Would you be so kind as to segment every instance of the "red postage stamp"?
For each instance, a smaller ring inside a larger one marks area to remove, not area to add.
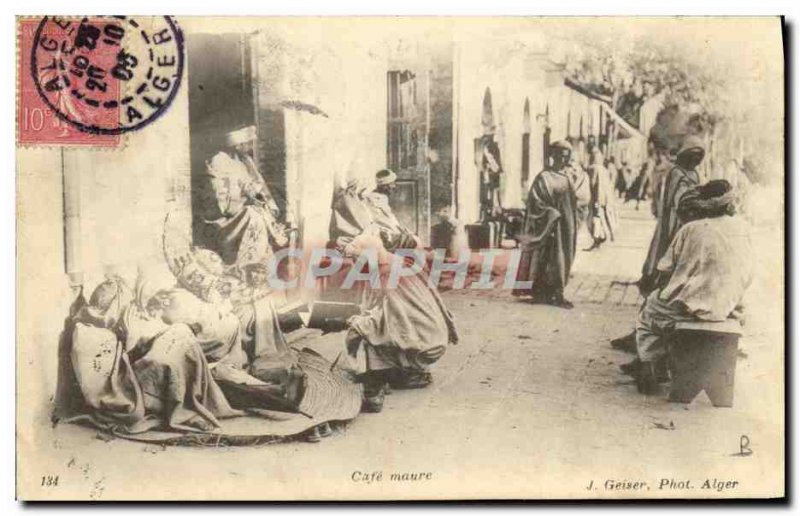
[[[72,18],[46,16],[38,20],[20,20],[19,42],[20,56],[18,112],[18,137],[21,144],[66,144],[110,147],[118,144],[122,133],[141,129],[156,121],[169,108],[180,86],[184,63],[182,33],[174,20],[168,16],[140,20],[125,16],[113,16]]]
[[[86,126],[114,125],[120,116],[119,108],[98,110],[79,102],[75,95],[61,94],[59,80],[68,74],[75,78],[82,71],[87,84],[91,81],[96,88],[105,88],[104,95],[116,98],[120,96],[120,83],[116,81],[103,81],[95,76],[103,71],[111,69],[116,61],[116,52],[111,48],[93,53],[91,68],[81,66],[89,61],[75,47],[68,44],[72,31],[76,30],[77,23],[59,25],[55,23],[43,24],[37,19],[18,20],[18,67],[17,130],[18,143],[22,145],[53,145],[115,147],[121,142],[121,134],[104,134],[79,127],[72,121],[80,121]],[[37,59],[35,53],[45,54]]]

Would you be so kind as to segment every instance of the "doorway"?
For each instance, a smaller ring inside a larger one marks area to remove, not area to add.
[[[193,240],[195,245],[203,246],[207,244],[199,214],[203,188],[202,178],[207,162],[223,148],[223,139],[226,132],[255,123],[255,114],[251,62],[251,50],[247,36],[238,34],[197,34],[187,39],[187,70],[189,94],[189,123],[191,163],[191,195]]]
[[[428,244],[430,236],[430,171],[428,161],[429,115],[429,79],[427,73],[416,74],[408,70],[388,71],[387,134],[387,166],[397,174],[397,188],[394,195],[390,197],[390,204],[398,220],[421,238],[424,243]]]

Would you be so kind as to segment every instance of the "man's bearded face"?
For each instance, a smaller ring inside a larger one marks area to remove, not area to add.
[[[233,147],[236,153],[242,157],[246,156],[250,157],[254,157],[255,146],[253,141],[249,141],[234,145]]]
[[[394,182],[387,184],[383,185],[379,185],[376,189],[378,192],[388,196],[392,194],[396,189],[397,187],[396,182]]]

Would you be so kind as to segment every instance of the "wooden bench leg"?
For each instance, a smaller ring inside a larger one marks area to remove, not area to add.
[[[717,342],[713,344],[713,357],[710,363],[710,368],[706,381],[705,389],[712,404],[717,407],[729,407],[733,406],[736,361],[737,341],[731,342]]]
[[[673,339],[670,345],[670,357],[672,377],[669,395],[669,401],[683,403],[691,403],[704,387],[705,366],[702,355],[693,339],[690,341]]]
[[[670,401],[685,403],[689,403],[704,389],[715,407],[729,407],[733,405],[733,398],[735,378],[736,356],[739,337],[731,334],[707,332],[679,331],[672,336],[669,344],[673,378],[670,391]]]

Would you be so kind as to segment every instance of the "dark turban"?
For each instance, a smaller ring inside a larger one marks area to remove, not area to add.
[[[678,215],[682,220],[692,220],[717,217],[724,215],[733,215],[735,211],[735,195],[731,184],[725,180],[713,180],[695,187],[686,192],[679,202]]]

